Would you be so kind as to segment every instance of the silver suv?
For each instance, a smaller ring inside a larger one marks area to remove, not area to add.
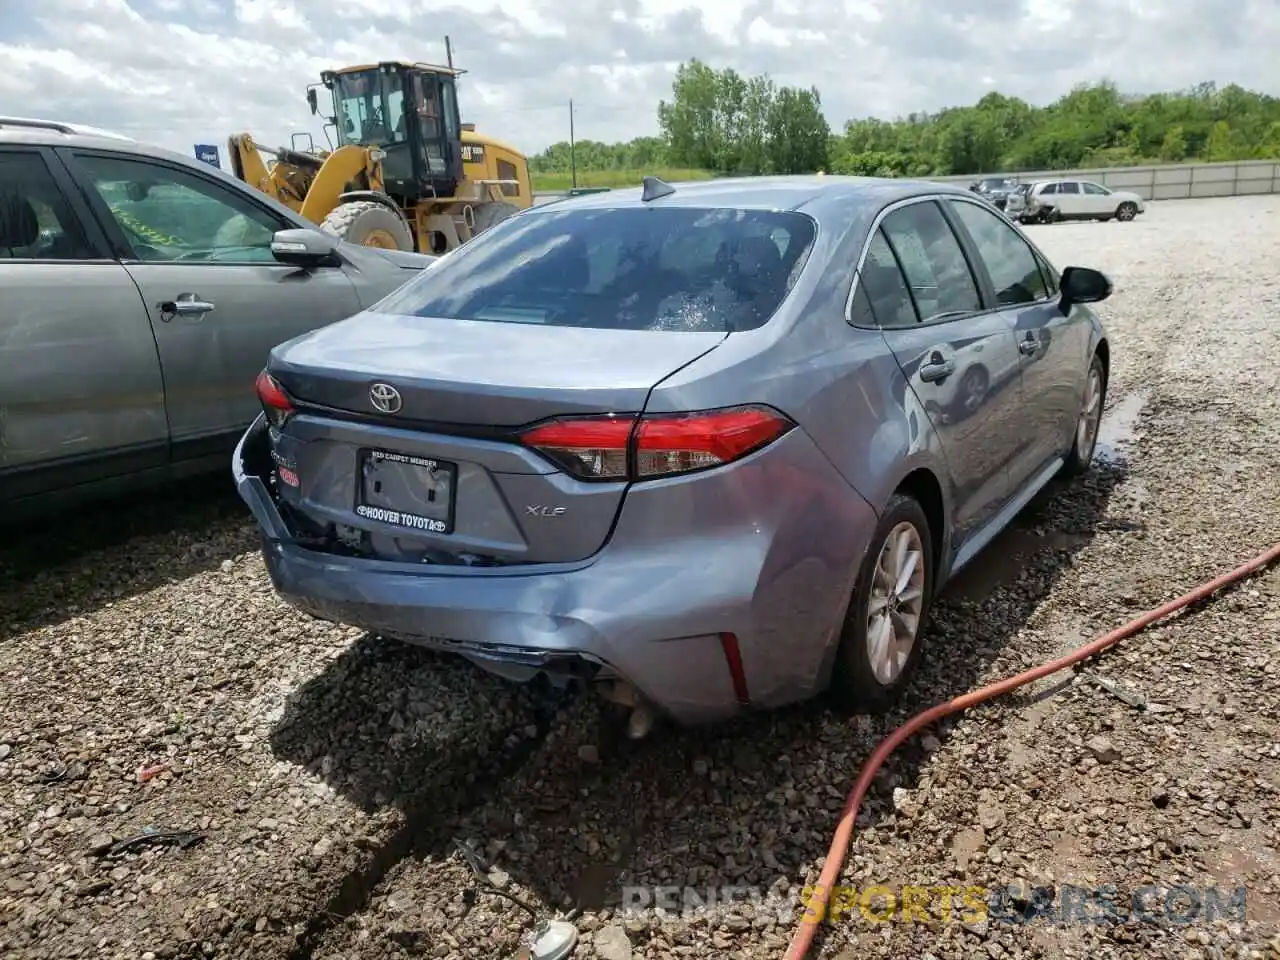
[[[199,470],[224,470],[236,441],[260,410],[253,383],[274,345],[368,308],[412,277],[434,258],[341,243],[280,204],[206,163],[97,129],[47,121],[0,117],[0,446],[0,522],[24,519],[58,504]]]

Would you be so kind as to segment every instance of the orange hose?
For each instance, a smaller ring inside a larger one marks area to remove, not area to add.
[[[825,916],[830,893],[842,870],[851,842],[858,811],[875,774],[892,752],[910,736],[941,719],[1010,692],[1088,658],[1139,632],[1148,626],[1191,604],[1208,597],[1220,589],[1264,568],[1280,558],[1280,543],[1242,565],[1153,610],[1148,611],[1126,624],[1062,657],[964,694],[919,713],[895,730],[881,742],[866,761],[847,799],[819,878],[784,960],[805,960],[819,924]]]

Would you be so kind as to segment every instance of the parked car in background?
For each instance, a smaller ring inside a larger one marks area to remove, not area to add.
[[[260,410],[253,384],[273,345],[367,308],[405,282],[434,258],[340,243],[259,192],[200,161],[94,129],[48,121],[0,118],[0,456],[0,518],[19,521],[63,503],[201,470],[223,470],[237,440]]]
[[[265,563],[278,593],[307,614],[460,655],[510,679],[588,680],[631,709],[631,734],[642,735],[659,713],[690,723],[805,699],[833,684],[852,706],[887,710],[912,676],[931,599],[952,574],[967,565],[1055,474],[1085,471],[1092,459],[1110,364],[1108,338],[1087,304],[1110,296],[1110,282],[1097,271],[1075,266],[1062,273],[1004,216],[959,187],[910,181],[798,177],[644,186],[539,206],[489,230],[365,312],[275,347],[257,385],[264,412],[243,437],[232,462],[238,489],[262,528]],[[954,386],[979,366],[988,371],[977,397]]]
[[[1145,202],[1140,195],[1127,191],[1115,191],[1090,181],[1074,180],[1048,180],[1035,183],[1027,195],[1027,203],[1018,216],[1024,221],[1051,222],[1074,220],[1097,220],[1105,222],[1114,218],[1121,221],[1129,221],[1145,211]]]
[[[1024,215],[1030,208],[1030,191],[1036,182],[1019,182],[1014,190],[1009,193],[1003,211],[1008,218],[1024,223]]]
[[[982,178],[971,184],[970,190],[989,202],[998,209],[1004,210],[1009,197],[1017,188],[1018,184],[1015,179],[1003,177]]]

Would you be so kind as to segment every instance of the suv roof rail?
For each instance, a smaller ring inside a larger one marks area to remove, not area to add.
[[[72,134],[76,132],[74,128],[64,123],[28,118],[0,116],[0,126],[8,126],[47,129],[66,134]]]
[[[48,130],[71,136],[77,135],[99,137],[124,141],[129,141],[133,139],[122,134],[87,125],[60,122],[35,118],[12,117],[0,115],[0,128],[7,127],[14,127],[31,129]]]

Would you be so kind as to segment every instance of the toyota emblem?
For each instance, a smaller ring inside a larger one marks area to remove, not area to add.
[[[370,389],[370,401],[375,409],[386,414],[394,414],[399,412],[402,406],[402,398],[397,388],[385,383],[374,383]]]

